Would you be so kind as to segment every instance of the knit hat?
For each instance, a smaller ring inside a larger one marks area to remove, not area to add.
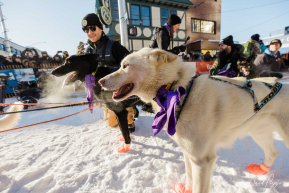
[[[90,14],[88,14],[83,18],[82,23],[82,27],[83,31],[87,26],[96,26],[100,28],[102,31],[103,29],[103,28],[102,24],[99,19],[99,18],[96,14],[92,13]]]
[[[233,35],[232,37],[231,35],[227,37],[220,41],[219,45],[224,44],[229,46],[233,46],[234,44],[233,39]]]
[[[251,39],[254,40],[259,41],[260,35],[259,34],[255,34],[251,36]]]
[[[271,41],[270,44],[270,45],[274,43],[279,43],[281,48],[282,44],[282,41],[281,43],[280,39],[275,39]]]
[[[168,19],[167,22],[168,25],[170,26],[175,25],[181,23],[181,21],[180,17],[176,16],[178,15],[172,14],[171,14]]]

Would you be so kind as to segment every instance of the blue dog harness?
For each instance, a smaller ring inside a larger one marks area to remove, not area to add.
[[[252,82],[249,80],[242,86],[237,85],[232,83],[228,81],[213,77],[209,76],[211,79],[223,82],[230,84],[231,84],[240,88],[247,90],[252,93],[254,104],[254,112],[256,113],[262,109],[280,90],[282,88],[282,84],[278,82],[274,85],[271,85],[267,83],[263,82],[267,87],[271,89],[271,92],[262,100],[260,106],[254,92],[251,88],[252,88]]]

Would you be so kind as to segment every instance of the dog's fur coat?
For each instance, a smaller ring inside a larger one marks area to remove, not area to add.
[[[285,144],[289,149],[289,85],[284,84],[282,88],[276,96],[256,114],[254,116],[252,94],[245,90],[230,84],[210,79],[207,75],[200,75],[194,82],[176,126],[176,133],[172,137],[182,149],[185,159],[187,184],[193,188],[193,193],[208,193],[210,190],[210,181],[214,166],[217,159],[216,150],[219,147],[227,147],[232,145],[237,138],[245,137],[249,132],[255,141],[263,150],[265,154],[265,159],[263,163],[267,166],[271,167],[278,155],[273,143],[272,132],[276,130],[284,140]],[[134,89],[121,99],[116,100],[121,101],[132,95],[136,95],[146,102],[152,102],[156,113],[160,109],[152,99],[156,96],[158,89],[163,85],[174,82],[174,84],[171,90],[175,91],[177,87],[181,86],[187,89],[192,77],[194,76],[196,69],[188,63],[184,63],[174,55],[158,49],[143,48],[143,49],[128,56],[122,61],[121,68],[117,71],[103,78],[99,82],[106,90],[115,90],[128,83],[134,83]],[[259,103],[264,97],[270,93],[270,89],[262,82],[273,84],[277,81],[273,78],[251,79],[253,85],[252,88],[255,92]],[[236,78],[218,77],[236,84],[243,86],[246,81],[246,78]]]
[[[51,72],[55,76],[63,76],[71,72],[76,72],[75,76],[70,80],[66,83],[71,84],[78,80],[85,81],[85,75],[93,73],[97,69],[95,76],[95,86],[93,87],[94,91],[94,95],[97,101],[105,105],[106,107],[114,112],[117,118],[120,128],[122,134],[125,140],[125,144],[130,144],[131,140],[130,136],[130,132],[128,126],[127,118],[128,112],[126,109],[128,107],[133,107],[137,104],[135,103],[139,99],[130,99],[120,102],[114,102],[112,99],[113,92],[103,91],[98,83],[97,83],[99,79],[111,73],[111,69],[108,67],[100,67],[95,63],[98,56],[97,54],[86,54],[82,55],[74,55],[67,58],[62,66],[58,67]]]
[[[21,118],[21,113],[13,113],[15,114],[10,114],[6,115],[2,118],[0,120],[0,131],[2,131],[10,129],[18,124],[18,122]],[[23,105],[13,105],[6,111],[8,112],[12,112],[19,111],[23,110]],[[14,104],[22,104],[21,102],[17,102]]]

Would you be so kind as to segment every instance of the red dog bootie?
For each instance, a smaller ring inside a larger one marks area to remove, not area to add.
[[[118,153],[124,153],[128,151],[129,151],[130,145],[131,144],[123,144],[122,146],[117,149]]]
[[[263,162],[261,165],[251,164],[250,166],[246,166],[246,169],[251,173],[255,175],[265,175],[270,169],[270,167],[266,166]]]
[[[125,141],[124,137],[123,136],[122,134],[121,136],[117,137],[117,140],[120,141]]]
[[[183,183],[179,183],[175,185],[174,190],[176,193],[192,193],[192,187]]]

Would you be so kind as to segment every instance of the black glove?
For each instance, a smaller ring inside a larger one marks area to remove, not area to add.
[[[180,52],[184,52],[186,50],[186,46],[185,45],[181,45],[180,47],[179,45]]]
[[[229,70],[231,67],[231,63],[230,63],[226,65],[221,69],[217,69],[215,70],[214,75],[216,75],[220,72],[227,70]]]

